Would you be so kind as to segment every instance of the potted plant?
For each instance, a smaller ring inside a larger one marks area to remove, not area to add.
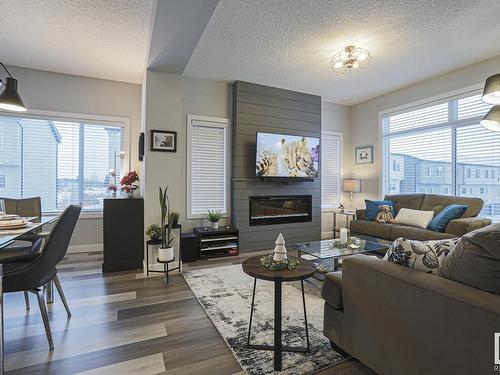
[[[108,186],[108,190],[113,198],[117,196],[116,195],[117,187],[113,184],[111,184]]]
[[[138,187],[139,186],[135,185],[135,182],[139,181],[138,175],[136,171],[130,171],[121,179],[120,184],[122,185],[121,190],[125,192],[127,195],[127,197],[132,198],[134,194],[134,191],[138,189]]]
[[[207,214],[204,215],[206,219],[210,221],[212,229],[218,229],[220,220],[223,216],[222,212],[218,210],[214,210],[214,211],[209,210],[208,209]]]
[[[170,261],[174,259],[174,249],[171,245],[175,237],[172,232],[173,226],[173,220],[171,220],[170,206],[168,194],[168,185],[163,191],[161,187],[159,189],[159,196],[161,212],[162,243],[162,244],[158,251],[158,259],[163,262]],[[167,226],[167,231],[165,234],[165,221],[168,217],[169,220]]]
[[[162,238],[162,231],[160,226],[156,224],[153,224],[149,225],[146,231],[146,235],[150,238],[152,242],[157,243],[159,243]]]

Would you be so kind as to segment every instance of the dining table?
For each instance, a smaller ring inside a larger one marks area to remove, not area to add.
[[[31,217],[23,218],[27,223],[25,227],[18,229],[7,228],[5,229],[0,229],[0,256],[2,250],[12,244],[24,235],[35,232],[45,225],[53,223],[58,219],[58,216],[43,216],[39,217]],[[4,335],[3,312],[3,267],[0,263],[0,375],[4,375]]]

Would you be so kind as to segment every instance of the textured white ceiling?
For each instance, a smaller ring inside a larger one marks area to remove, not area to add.
[[[4,64],[85,76],[137,83],[141,83],[146,57],[153,0],[0,0],[0,59]]]
[[[354,104],[368,99],[500,54],[500,0],[419,0],[361,0],[357,1],[315,0],[221,0],[218,5],[185,70],[184,75],[206,79],[243,80],[320,95],[326,100],[344,104]],[[332,55],[349,44],[353,44],[368,49],[372,55],[372,64],[365,70],[342,75],[331,71],[329,63]]]

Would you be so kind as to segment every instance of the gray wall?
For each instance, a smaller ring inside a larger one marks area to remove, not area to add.
[[[23,68],[8,66],[9,70],[18,81],[20,94],[30,110],[40,110],[80,114],[122,117],[130,119],[130,127],[129,131],[130,145],[126,151],[130,164],[130,169],[139,169],[139,163],[137,157],[137,142],[141,124],[141,85],[77,76]],[[72,238],[70,251],[74,250],[89,251],[102,249],[102,213],[91,215],[81,215]]]
[[[351,116],[350,120],[351,130],[352,148],[358,145],[374,144],[374,164],[364,164],[360,165],[352,164],[352,176],[361,179],[361,194],[355,194],[354,205],[359,208],[365,206],[363,199],[375,199],[384,195],[381,190],[382,156],[379,128],[379,112],[408,104],[475,85],[482,86],[487,77],[500,71],[500,56],[492,58],[416,84],[369,100],[351,107]]]
[[[310,136],[321,138],[321,97],[239,81],[233,84],[233,117],[232,138],[233,142],[232,169],[232,219],[240,231],[240,251],[248,251],[262,249],[272,249],[277,236],[281,231],[287,243],[319,239],[321,234],[321,182],[319,177],[312,182],[298,182],[289,185],[285,183],[262,181],[255,176],[255,145],[257,132],[263,132]],[[313,212],[312,222],[255,226],[249,226],[249,206],[248,197],[253,195],[261,196],[272,195],[312,195]]]

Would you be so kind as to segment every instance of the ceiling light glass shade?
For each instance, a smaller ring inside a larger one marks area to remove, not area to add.
[[[337,72],[341,73],[350,72],[355,69],[365,68],[370,62],[371,57],[368,51],[359,47],[352,46],[348,46],[342,51],[340,51],[333,56],[330,63],[332,69]]]
[[[485,128],[492,131],[496,132],[500,132],[500,106],[495,106],[490,109],[490,110],[483,118],[480,122],[481,125]]]
[[[0,95],[0,109],[11,111],[26,111],[26,108],[22,100],[17,91],[17,80],[8,76],[6,79],[6,83],[4,91]]]
[[[500,104],[500,74],[496,74],[487,78],[484,88],[482,98],[483,102],[494,105]]]

